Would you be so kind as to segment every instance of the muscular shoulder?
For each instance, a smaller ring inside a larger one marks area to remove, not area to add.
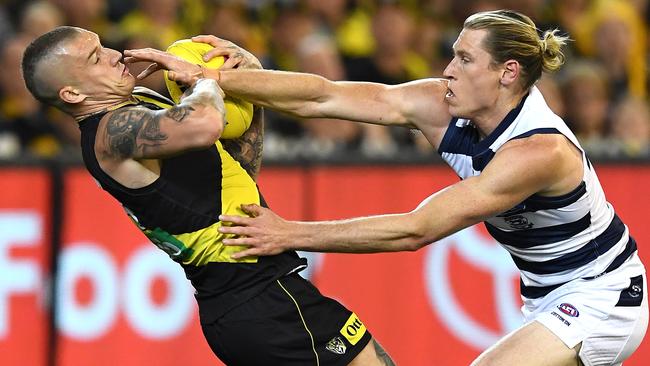
[[[582,178],[582,161],[580,151],[564,136],[560,134],[537,134],[526,138],[512,140],[503,145],[497,152],[494,158],[486,168],[493,173],[511,175],[513,179],[519,179],[524,183],[536,188],[534,193],[547,194],[560,194],[575,187]]]
[[[550,161],[554,161],[562,155],[568,153],[568,140],[562,134],[536,134],[528,137],[510,140],[497,150],[497,154],[508,155],[521,155],[522,158],[539,159]]]

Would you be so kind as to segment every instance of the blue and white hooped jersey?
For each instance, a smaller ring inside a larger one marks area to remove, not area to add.
[[[593,168],[574,135],[562,120],[550,110],[537,87],[532,87],[530,92],[515,109],[511,111],[491,134],[481,140],[478,131],[469,120],[453,118],[438,150],[442,157],[462,179],[480,174],[500,147],[510,140],[528,137],[535,134],[562,134],[582,151],[584,171],[583,180],[572,192],[556,197],[545,197],[534,194],[516,206],[485,221],[486,229],[511,255],[521,274],[521,294],[528,298],[539,298],[565,283],[578,278],[593,278],[616,269],[636,251],[636,244],[629,234],[627,226],[623,224],[607,201]]]

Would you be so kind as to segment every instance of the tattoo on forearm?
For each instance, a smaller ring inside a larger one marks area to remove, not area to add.
[[[160,131],[160,119],[163,114],[157,114],[145,109],[139,108],[126,108],[114,111],[107,121],[106,133],[107,145],[111,154],[123,158],[131,157],[139,153],[143,153],[147,148],[164,144],[168,138],[166,134]],[[165,116],[179,123],[181,123],[185,118],[193,109],[187,106],[181,106],[170,109],[165,112]]]
[[[255,180],[259,172],[261,165],[263,148],[264,126],[264,114],[262,108],[256,108],[253,117],[250,127],[242,136],[237,139],[226,139],[222,140],[222,144],[226,150],[234,159],[238,161],[244,170]]]
[[[375,351],[378,357],[385,365],[390,366],[395,366],[394,362],[388,354],[383,348],[377,341],[373,339],[372,341],[375,349]]]
[[[179,106],[175,106],[171,108],[166,111],[166,116],[179,123],[183,121],[194,109],[192,106],[186,105],[183,105]]]

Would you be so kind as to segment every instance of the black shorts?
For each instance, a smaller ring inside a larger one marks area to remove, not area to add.
[[[203,333],[214,353],[227,365],[275,365],[346,365],[354,359],[370,340],[371,336],[357,316],[335,300],[325,297],[308,281],[296,273],[281,278],[270,285],[263,292],[240,305],[212,323],[202,325]]]

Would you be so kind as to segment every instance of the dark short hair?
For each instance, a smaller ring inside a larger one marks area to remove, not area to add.
[[[40,62],[50,56],[53,51],[64,42],[79,34],[79,28],[68,26],[60,26],[40,36],[31,42],[24,52],[22,60],[22,75],[27,88],[36,99],[46,104],[59,106],[57,95],[52,95],[47,91],[48,89],[42,85],[42,81],[37,77],[36,70]]]

